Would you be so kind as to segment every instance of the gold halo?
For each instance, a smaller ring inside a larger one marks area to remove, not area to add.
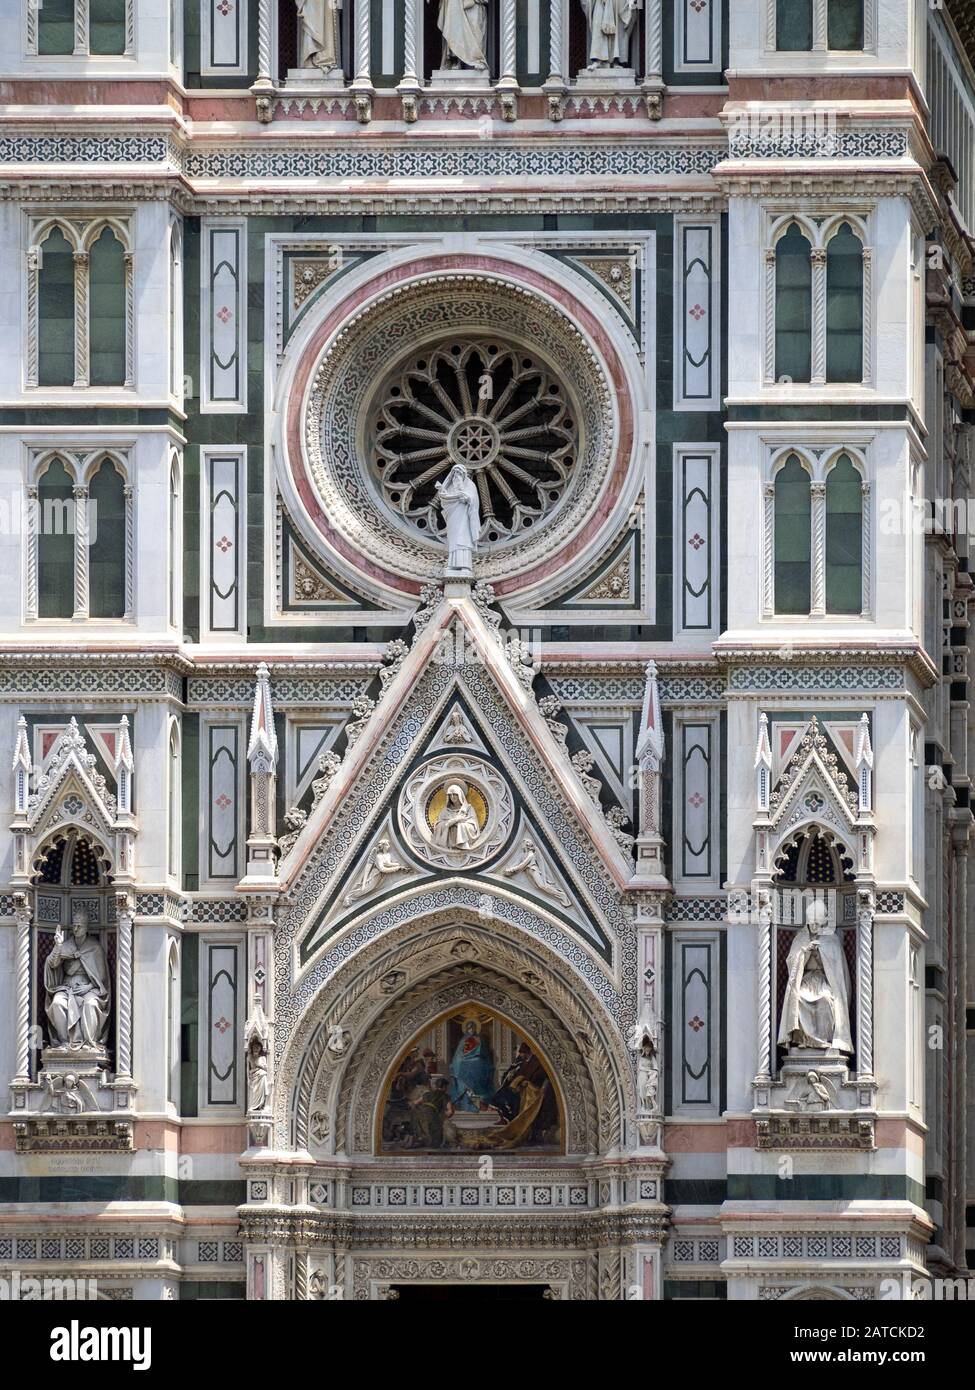
[[[446,804],[448,786],[458,782],[465,790],[468,802],[474,808],[480,830],[483,830],[488,818],[488,806],[483,794],[477,786],[468,782],[463,777],[451,776],[446,778],[427,798],[424,812],[428,826],[432,832],[442,811]]]

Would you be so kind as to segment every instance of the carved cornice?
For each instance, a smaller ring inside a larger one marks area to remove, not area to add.
[[[451,1250],[492,1248],[509,1252],[519,1249],[571,1250],[641,1244],[662,1244],[669,1231],[669,1208],[659,1204],[652,1207],[583,1213],[479,1214],[473,1215],[438,1213],[427,1218],[413,1211],[402,1215],[323,1212],[311,1207],[245,1206],[238,1208],[241,1234],[245,1242],[282,1247],[337,1247],[354,1250]]]

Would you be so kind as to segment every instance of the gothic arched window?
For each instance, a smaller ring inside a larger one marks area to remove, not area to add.
[[[826,612],[840,614],[859,614],[863,606],[862,581],[863,549],[863,485],[861,475],[847,455],[842,455],[827,476],[825,494],[826,516],[825,540]]]
[[[126,509],[123,478],[111,460],[105,459],[92,477],[89,486],[88,518],[89,566],[89,615],[94,618],[121,618],[125,615],[126,597],[125,553],[126,549]]]
[[[41,386],[71,386],[75,379],[75,269],[73,249],[59,227],[55,227],[43,243],[41,268],[38,281],[38,381]]]
[[[863,377],[863,244],[848,222],[844,222],[828,242],[826,250],[826,379],[830,382],[860,382]]]
[[[74,611],[74,515],[73,481],[62,461],[54,459],[39,480],[36,507],[38,617],[71,619]]]
[[[784,378],[798,382],[809,382],[811,377],[812,294],[811,244],[798,225],[794,222],[778,241],[775,250],[775,378],[780,381]]]
[[[774,503],[774,590],[775,612],[779,614],[809,614],[811,597],[810,561],[811,555],[811,478],[797,456],[792,454],[776,475]]]
[[[92,245],[90,253],[89,306],[89,345],[90,363],[89,378],[92,385],[124,385],[126,377],[126,294],[124,248],[111,229],[106,227]]]

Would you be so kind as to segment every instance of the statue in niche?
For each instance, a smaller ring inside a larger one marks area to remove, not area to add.
[[[475,808],[471,805],[464,787],[459,783],[451,783],[446,790],[446,800],[433,827],[433,841],[438,847],[465,851],[472,848],[480,837],[480,826]]]
[[[54,946],[44,965],[45,1010],[50,1026],[50,1039],[52,1047],[98,1051],[104,1050],[108,1026],[110,1003],[110,986],[105,954],[98,940],[88,935],[89,917],[82,908],[73,913],[70,939],[66,940],[63,929],[59,927],[55,933]]]
[[[807,907],[805,924],[795,935],[787,957],[788,977],[778,1037],[779,1046],[816,1049],[828,1052],[853,1054],[849,1010],[849,973],[841,942],[836,936],[834,924],[829,922],[826,904],[816,899]]]
[[[252,1014],[245,1024],[245,1048],[247,1067],[247,1110],[250,1115],[267,1111],[270,1102],[269,1059],[271,1038],[270,1025],[262,1006],[259,994],[255,994]]]
[[[480,509],[477,489],[463,464],[454,465],[444,482],[435,484],[439,503],[444,515],[448,556],[444,573],[447,578],[455,577],[470,578],[473,574],[473,556],[477,547],[480,530]]]
[[[487,0],[440,0],[437,24],[443,38],[443,50],[441,62],[442,69],[455,69],[466,67],[480,71],[486,71],[488,67],[486,52],[487,24]]]
[[[340,55],[340,25],[338,13],[342,6],[342,0],[295,0],[298,14],[299,64],[302,68],[318,68],[325,77],[343,77]]]
[[[635,27],[641,0],[581,0],[588,24],[589,70],[615,67],[628,68],[631,36]]]

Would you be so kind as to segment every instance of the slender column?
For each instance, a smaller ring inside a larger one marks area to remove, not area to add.
[[[132,388],[135,384],[135,350],[136,326],[134,280],[134,259],[132,251],[123,253],[126,319],[125,368],[124,386]]]
[[[564,82],[563,59],[564,7],[566,0],[550,0],[550,48],[548,84],[560,84]]]
[[[271,0],[259,0],[258,7],[258,68],[256,86],[267,87],[273,86],[271,67],[271,35],[272,31]]]
[[[371,58],[370,33],[370,6],[366,0],[360,0],[355,9],[355,80],[357,84],[365,84],[371,86],[370,62]]]
[[[772,385],[775,381],[775,296],[776,254],[773,247],[765,250],[765,313],[766,323],[765,346],[765,382]]]
[[[501,71],[500,84],[517,87],[516,36],[516,0],[501,0]]]
[[[42,255],[40,247],[31,247],[27,254],[27,324],[28,328],[27,343],[26,381],[28,387],[38,386],[38,339],[39,329],[38,306],[39,280]]]
[[[774,611],[774,511],[775,489],[774,483],[769,482],[764,485],[763,569],[763,610],[765,616],[771,616]]]
[[[125,509],[125,595],[124,618],[128,621],[133,621],[135,608],[135,568],[134,507],[134,487],[130,484],[126,484],[123,489]]]
[[[75,387],[87,387],[89,383],[89,335],[88,312],[89,284],[89,256],[87,252],[75,252],[74,257],[74,290],[75,312],[74,338],[75,360]]]
[[[31,485],[26,489],[27,505],[25,521],[26,531],[26,593],[25,616],[28,621],[38,618],[38,527],[39,490],[37,485]]]
[[[769,1068],[771,1048],[771,948],[774,916],[772,906],[772,894],[770,889],[753,891],[753,904],[758,903],[758,991],[759,995],[757,1044],[758,1054],[758,1069],[756,1081],[767,1084],[772,1080]]]
[[[872,890],[861,888],[858,893],[856,978],[857,1002],[857,1081],[873,1081],[873,929],[876,900]]]
[[[825,483],[818,481],[810,485],[811,501],[811,535],[812,557],[811,616],[824,616],[826,611],[825,570],[825,537],[826,491]]]
[[[131,1081],[132,1033],[132,981],[133,930],[132,917],[135,905],[130,893],[116,893],[117,941],[116,986],[116,1072],[119,1080]]]
[[[75,21],[74,56],[83,56],[88,54],[89,44],[89,0],[75,0]]]
[[[872,550],[871,484],[865,481],[861,484],[862,506],[862,561],[861,610],[863,614],[869,614],[871,610]]]
[[[16,933],[16,990],[17,1008],[16,1029],[17,1051],[17,1081],[24,1082],[29,1081],[31,1057],[30,974],[30,952],[32,915],[30,897],[27,893],[16,893],[14,897]]]
[[[87,510],[88,494],[87,486],[73,487],[74,511],[74,607],[73,618],[80,621],[88,619],[89,599],[89,583],[88,524]]]
[[[811,252],[812,282],[812,347],[811,380],[813,384],[823,384],[826,380],[826,251],[822,248],[814,248]]]
[[[662,0],[646,0],[645,23],[645,81],[649,83],[662,83]]]
[[[862,318],[863,346],[863,360],[862,371],[864,384],[870,384],[872,376],[872,282],[873,262],[872,249],[864,247],[862,254],[863,271]],[[866,8],[870,8],[869,3]]]

